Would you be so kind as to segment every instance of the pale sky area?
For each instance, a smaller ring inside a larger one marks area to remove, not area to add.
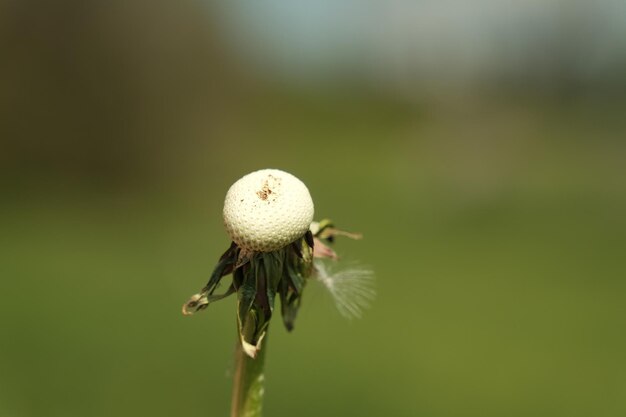
[[[529,0],[523,1],[477,0],[470,2],[452,0],[394,1],[379,2],[350,0],[339,2],[326,0],[313,2],[275,0],[262,2],[222,1],[215,6],[221,22],[225,39],[234,43],[241,59],[254,66],[264,67],[271,72],[297,78],[345,76],[351,74],[376,80],[407,82],[423,79],[456,79],[476,81],[495,76],[549,76],[553,73],[582,80],[623,72],[626,67],[626,2],[618,0],[587,1]]]

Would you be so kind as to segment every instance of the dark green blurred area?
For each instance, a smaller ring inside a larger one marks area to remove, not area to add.
[[[215,263],[229,243],[220,221],[223,198],[231,183],[252,170],[273,166],[294,173],[307,184],[316,203],[316,218],[329,217],[346,230],[364,232],[364,241],[339,241],[335,247],[348,264],[356,260],[376,270],[378,299],[362,320],[342,320],[322,287],[310,282],[293,334],[274,322],[268,342],[266,404],[267,416],[626,416],[626,259],[626,138],[625,97],[611,92],[601,80],[581,85],[564,81],[554,91],[519,81],[410,98],[367,83],[343,78],[303,86],[260,75],[240,62],[217,30],[216,14],[197,3],[146,4],[65,1],[55,5],[7,1],[0,10],[0,33],[6,58],[0,68],[1,100],[0,185],[0,417],[228,415],[235,327],[235,298],[226,299],[193,318],[181,316],[181,304],[204,285]]]

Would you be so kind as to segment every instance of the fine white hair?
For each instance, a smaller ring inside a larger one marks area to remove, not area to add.
[[[314,277],[324,285],[331,295],[336,306],[341,315],[349,319],[359,318],[363,315],[363,310],[369,307],[376,296],[375,285],[375,277],[373,271],[369,268],[358,265],[350,265],[338,271],[333,271],[332,263],[314,260],[315,272]]]

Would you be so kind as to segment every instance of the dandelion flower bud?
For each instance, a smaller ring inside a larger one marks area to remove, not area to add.
[[[308,231],[313,219],[314,209],[313,201],[305,184],[293,175],[277,169],[263,169],[246,175],[233,184],[228,191],[225,200],[223,214],[225,227],[232,240],[243,250],[254,252],[271,252],[284,247],[302,237]]]

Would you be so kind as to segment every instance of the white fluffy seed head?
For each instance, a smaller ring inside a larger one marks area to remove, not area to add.
[[[302,237],[308,230],[313,219],[314,209],[313,201],[305,184],[293,175],[277,169],[263,169],[246,175],[233,184],[228,191],[225,200],[223,214],[225,227],[232,240],[241,248],[249,251],[268,252],[276,250],[289,244]]]

